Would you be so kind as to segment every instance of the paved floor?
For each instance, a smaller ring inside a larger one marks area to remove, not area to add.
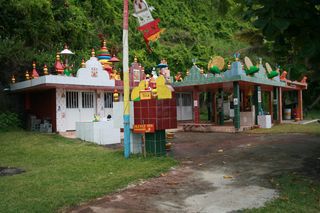
[[[173,141],[173,150],[171,154],[182,163],[176,168],[172,168],[169,172],[158,177],[127,188],[119,192],[103,197],[69,210],[71,212],[193,212],[227,212],[250,208],[263,206],[265,202],[278,196],[278,192],[271,188],[270,179],[284,172],[302,172],[320,178],[320,137],[316,136],[297,134],[260,135],[205,133],[191,133],[177,132]]]

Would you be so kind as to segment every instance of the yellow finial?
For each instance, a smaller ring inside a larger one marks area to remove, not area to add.
[[[134,57],[134,62],[137,63],[138,61],[137,56]]]
[[[113,95],[113,100],[114,102],[118,102],[119,100],[119,95],[117,89],[115,89]]]
[[[56,58],[57,61],[60,61],[60,57],[59,53],[57,53]]]
[[[28,80],[30,80],[30,76],[28,71],[26,71],[25,75],[25,79]]]
[[[32,64],[33,68],[34,70],[36,68],[36,64],[34,60]]]
[[[43,68],[43,73],[44,75],[48,75],[48,69],[46,63]]]
[[[189,69],[187,69],[186,74],[188,76],[190,74]]]
[[[15,76],[13,74],[11,80],[11,81],[13,85],[16,81]]]
[[[81,68],[85,68],[86,66],[84,58],[83,57],[81,64]]]
[[[91,51],[91,56],[94,57],[95,57],[95,51],[93,47]]]

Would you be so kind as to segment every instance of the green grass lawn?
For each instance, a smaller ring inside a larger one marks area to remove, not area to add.
[[[307,120],[320,119],[320,110],[313,110],[311,111],[310,111],[304,114],[304,119]]]
[[[282,212],[304,212],[313,213],[320,212],[320,186],[319,182],[310,179],[296,174],[285,174],[275,180],[271,179],[271,181],[274,186],[280,193],[279,198],[267,203],[265,207],[260,208],[256,209],[245,210],[244,212],[249,213],[266,213],[273,212],[271,213]]]
[[[122,151],[113,151],[109,149],[77,140],[63,138],[54,134],[51,135],[20,131],[11,131],[13,132],[0,133],[0,166],[18,167],[27,170],[24,173],[12,176],[0,176],[0,212],[54,212],[103,195],[124,187],[133,182],[158,175],[176,164],[172,158],[158,157],[150,157],[146,159],[136,156],[129,159],[124,159]]]
[[[260,128],[247,131],[247,133],[298,133],[315,134],[320,135],[320,124],[317,122],[313,123],[304,125],[296,124],[285,124],[275,125],[271,128],[270,129],[266,129]]]

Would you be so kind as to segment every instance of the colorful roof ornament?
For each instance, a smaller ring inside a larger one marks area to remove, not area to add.
[[[48,70],[46,63],[43,68],[43,73],[44,75],[48,75],[48,73],[49,75]]]
[[[258,66],[254,66],[252,62],[249,57],[246,56],[244,59],[247,69],[245,69],[246,74],[248,75],[252,75],[257,72],[259,71],[259,67]]]
[[[84,58],[82,58],[81,64],[81,68],[85,68],[86,66]]]
[[[111,56],[106,46],[106,42],[104,39],[102,42],[102,45],[100,49],[97,53],[98,60],[102,63],[104,64],[104,63],[108,62],[111,58]]]
[[[32,74],[32,78],[38,78],[39,76],[38,72],[36,70],[36,64],[34,61],[32,65],[33,67]]]
[[[212,58],[208,63],[208,70],[213,74],[220,74],[223,69],[225,65],[225,61],[223,57],[219,56],[216,56]]]
[[[61,51],[60,54],[63,55],[74,55],[74,53],[70,50],[68,48],[67,44],[65,44],[64,48],[65,49]]]
[[[160,19],[159,18],[155,20],[153,18],[151,13],[154,9],[153,6],[149,7],[146,1],[144,0],[134,0],[134,9],[135,13],[132,15],[134,16],[138,19],[139,25],[138,30],[142,32],[147,46],[148,50],[151,51],[151,49],[149,45],[149,42],[153,42],[159,39],[160,35],[160,34],[164,32],[164,29],[160,29],[158,25],[160,21]]]
[[[114,54],[113,57],[108,61],[114,63],[120,62],[120,61],[117,57],[116,58]]]
[[[268,78],[271,79],[279,75],[279,71],[277,70],[272,70],[272,69],[269,63],[264,64],[266,65],[267,75]]]
[[[25,74],[25,78],[26,80],[30,80],[30,76],[28,71],[26,71]]]
[[[95,57],[95,49],[93,47],[91,50],[91,57]]]
[[[64,66],[61,62],[60,60],[60,56],[58,53],[56,56],[56,61],[54,67],[55,67],[55,71],[59,74],[62,74],[64,71]]]

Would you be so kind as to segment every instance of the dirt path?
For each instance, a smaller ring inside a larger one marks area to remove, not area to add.
[[[227,212],[239,210],[245,208],[251,208],[263,206],[266,201],[270,200],[279,194],[271,187],[269,179],[286,171],[299,171],[314,175],[320,175],[320,137],[299,134],[283,135],[258,135],[236,134],[198,133],[176,133],[172,141],[173,147],[172,155],[181,162],[180,166],[161,176],[128,188],[122,191],[96,200],[71,210],[71,212],[189,212]]]

